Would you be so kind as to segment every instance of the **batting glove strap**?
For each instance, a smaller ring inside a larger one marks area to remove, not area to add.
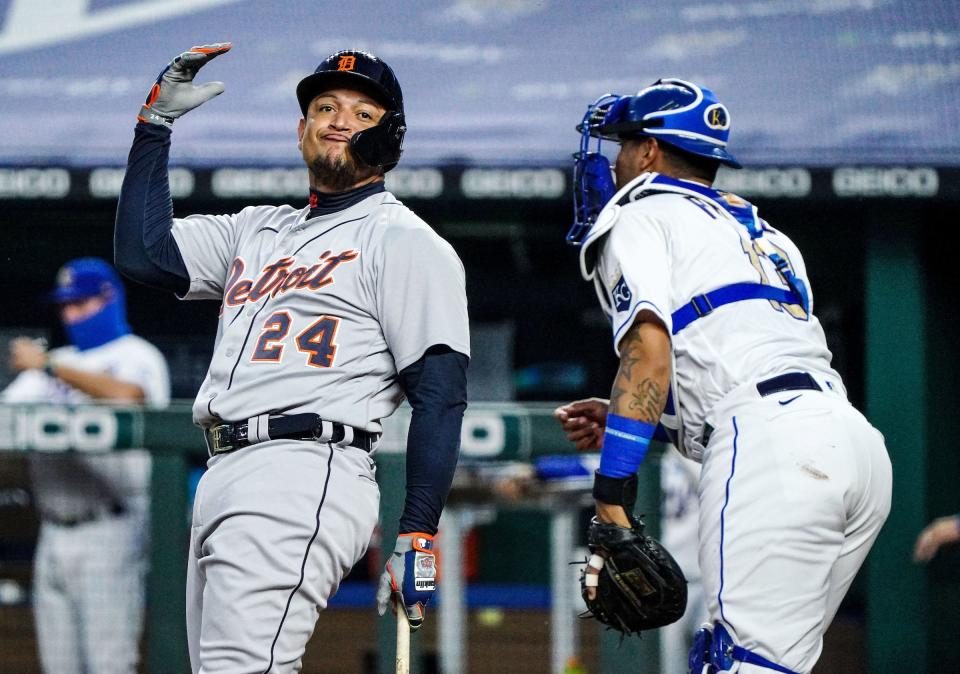
[[[174,120],[223,92],[225,87],[222,82],[211,82],[201,85],[194,85],[193,81],[198,70],[215,57],[228,51],[231,47],[230,42],[194,47],[173,59],[160,73],[147,96],[138,116],[139,121],[171,127]]]
[[[379,614],[384,615],[392,597],[396,595],[405,608],[411,630],[416,630],[423,622],[426,605],[436,588],[437,566],[434,550],[434,536],[422,533],[412,533],[399,535],[394,550],[381,577],[377,595]]]

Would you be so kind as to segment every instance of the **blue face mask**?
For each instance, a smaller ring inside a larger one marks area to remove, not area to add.
[[[581,132],[580,151],[574,154],[574,222],[566,236],[566,242],[579,247],[589,233],[600,212],[617,191],[614,181],[609,160],[601,153],[602,137],[596,134],[597,127],[616,103],[625,99],[615,94],[609,94],[599,98],[589,106],[577,130]]]
[[[87,318],[75,323],[64,325],[69,340],[78,350],[83,351],[100,346],[132,332],[126,320],[123,301],[115,298],[109,302],[98,312]]]

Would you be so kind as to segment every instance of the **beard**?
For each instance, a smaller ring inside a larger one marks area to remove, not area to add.
[[[341,192],[351,188],[360,182],[376,174],[376,169],[362,164],[356,160],[348,150],[337,156],[331,156],[330,153],[320,155],[308,164],[308,169],[316,184],[334,192]]]

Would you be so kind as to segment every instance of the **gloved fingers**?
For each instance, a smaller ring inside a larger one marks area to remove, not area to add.
[[[225,89],[224,83],[219,81],[214,81],[197,86],[195,94],[200,99],[200,103],[205,102],[223,93]]]
[[[391,586],[391,580],[388,572],[384,571],[380,578],[376,596],[377,602],[378,614],[382,616],[385,615],[386,609],[389,603],[393,593]]]
[[[419,602],[409,605],[404,604],[405,611],[411,631],[415,631],[421,627],[423,623],[425,615],[425,607]],[[402,595],[398,595],[398,603],[402,603]]]
[[[219,45],[212,45],[199,47],[195,47],[189,51],[183,53],[176,57],[171,64],[171,69],[186,71],[190,72],[190,79],[202,67],[207,63],[218,56],[230,50],[231,46],[229,43],[222,43],[227,46]]]
[[[232,48],[232,43],[228,42],[221,43],[215,43],[208,45],[195,46],[189,50],[188,54],[194,54],[198,53],[207,55],[208,60],[228,51]]]
[[[391,600],[394,596],[398,597],[402,602],[402,594],[399,589],[397,581],[390,560],[388,560],[382,573],[380,579],[377,594],[378,612],[380,616],[385,615],[387,607],[391,604]],[[394,612],[396,610],[394,605]]]
[[[147,96],[139,116],[140,121],[158,124],[171,128],[174,120],[222,93],[226,86],[221,82],[211,82],[194,86],[193,81],[198,69],[217,56],[228,51],[233,46],[229,43],[216,43],[195,47],[177,56],[161,72]]]

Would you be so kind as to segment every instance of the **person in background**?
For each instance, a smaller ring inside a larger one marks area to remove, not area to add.
[[[133,673],[137,669],[144,608],[144,585],[147,566],[150,457],[146,450],[131,450],[120,453],[94,454],[75,452],[30,454],[30,471],[34,498],[41,522],[34,562],[33,599],[39,655],[43,670],[49,674],[106,674]],[[117,272],[106,262],[97,258],[81,258],[70,261],[58,271],[56,287],[49,297],[57,306],[70,345],[48,351],[39,341],[21,337],[11,341],[9,365],[18,375],[0,395],[1,402],[71,404],[96,402],[163,407],[170,401],[170,383],[167,365],[161,353],[149,342],[131,333],[126,318],[124,289]]]

